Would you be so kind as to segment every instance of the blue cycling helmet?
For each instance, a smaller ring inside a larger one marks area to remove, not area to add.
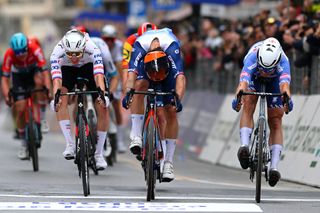
[[[10,46],[17,55],[25,53],[27,51],[28,41],[27,37],[23,33],[19,32],[20,33],[16,33],[13,35],[12,36],[10,40]]]

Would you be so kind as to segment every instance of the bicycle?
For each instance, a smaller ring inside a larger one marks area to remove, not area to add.
[[[237,103],[240,103],[242,95],[255,95],[260,97],[260,103],[259,116],[257,120],[257,124],[254,130],[254,136],[250,143],[249,154],[249,163],[250,179],[252,183],[256,172],[256,188],[255,199],[258,204],[261,200],[261,184],[262,172],[264,172],[267,183],[269,181],[268,170],[268,164],[271,160],[271,156],[266,136],[266,132],[267,124],[265,112],[266,98],[268,96],[283,96],[283,105],[289,103],[289,97],[285,92],[284,94],[280,93],[265,93],[266,87],[266,80],[260,79],[261,83],[260,92],[248,92],[240,91],[237,96]],[[288,114],[288,112],[285,113]]]
[[[145,113],[143,125],[142,138],[142,144],[141,153],[137,155],[137,159],[142,161],[141,164],[143,168],[147,187],[147,192],[146,201],[155,200],[155,189],[156,179],[158,179],[160,184],[162,181],[162,170],[160,161],[163,157],[163,149],[162,144],[160,139],[159,128],[157,121],[157,112],[156,97],[158,96],[173,95],[176,93],[172,92],[159,92],[152,89],[148,89],[148,91],[134,91],[133,94],[142,94],[148,97],[145,106]]]
[[[33,116],[35,115],[33,99],[32,95],[35,93],[40,92],[44,92],[48,95],[48,90],[45,88],[37,89],[33,89],[29,88],[31,89],[14,91],[11,88],[9,94],[11,100],[11,97],[20,95],[24,95],[26,98],[27,105],[26,103],[25,119],[26,125],[25,138],[28,144],[27,146],[29,154],[29,159],[31,158],[32,159],[33,171],[36,172],[39,170],[38,147],[39,149],[41,145],[42,136],[40,127],[41,126],[36,123],[40,124],[40,114],[39,109],[38,107],[37,117]]]
[[[76,128],[75,134],[76,142],[76,153],[74,163],[77,164],[79,176],[82,180],[83,192],[84,196],[88,196],[90,194],[89,167],[93,170],[96,175],[98,174],[98,169],[96,168],[96,164],[94,156],[95,150],[95,141],[94,137],[93,129],[90,128],[87,116],[86,117],[85,102],[86,95],[93,94],[97,94],[99,91],[86,91],[85,86],[88,80],[83,78],[77,78],[77,86],[75,90],[67,93],[62,93],[59,89],[55,98],[55,103],[58,103],[60,96],[68,96],[73,95],[77,96],[77,103]]]

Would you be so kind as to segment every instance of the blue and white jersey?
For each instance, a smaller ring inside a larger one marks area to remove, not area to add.
[[[117,75],[117,70],[113,62],[113,60],[108,46],[104,41],[104,40],[99,37],[91,37],[91,39],[101,51],[102,58],[104,67],[105,75],[108,79],[112,77]]]
[[[244,81],[250,83],[250,80],[251,82],[253,76],[256,76],[266,78],[278,78],[279,80],[279,84],[286,83],[290,83],[291,79],[290,70],[290,66],[289,61],[285,53],[283,52],[282,52],[280,61],[276,67],[269,69],[264,68],[258,64],[257,53],[260,47],[263,43],[263,41],[260,41],[252,46],[245,57],[243,62],[244,64],[240,76],[240,82]]]
[[[180,42],[172,32],[172,30],[168,28],[164,28],[157,30],[151,30],[146,32],[139,37],[135,42],[132,51],[131,59],[130,59],[128,71],[138,73],[138,71],[145,56],[150,49],[150,46],[153,40],[157,38],[159,40],[161,49],[167,54],[168,59],[170,63],[171,70],[169,71],[174,73],[174,77],[178,76],[179,74],[183,74],[183,62],[181,56],[180,46]]]

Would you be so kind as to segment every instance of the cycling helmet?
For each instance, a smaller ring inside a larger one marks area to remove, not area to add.
[[[10,40],[10,46],[13,50],[16,55],[22,54],[27,52],[28,44],[28,40],[24,33],[18,32],[20,33],[16,33],[13,35],[12,36]]]
[[[138,29],[138,35],[140,36],[147,31],[152,30],[156,30],[157,28],[158,27],[154,24],[149,22],[146,22],[142,24]]]
[[[88,29],[84,26],[83,25],[79,25],[77,26],[72,26],[72,29],[76,29],[83,33],[89,33]]]
[[[73,30],[69,30],[65,35],[62,40],[62,42],[66,52],[83,52],[84,49],[86,44],[86,39],[84,34],[80,31],[76,29],[71,29]]]
[[[264,68],[268,69],[273,68],[278,64],[281,58],[282,50],[281,46],[278,40],[272,37],[269,38],[263,41],[263,43],[260,47],[257,53],[258,63],[258,64]]]
[[[116,38],[117,34],[117,32],[116,28],[112,25],[105,25],[102,29],[102,33],[101,31],[102,37],[112,38]]]
[[[169,71],[169,61],[168,61],[166,53],[161,50],[156,50],[148,52],[144,58],[144,68],[146,73],[150,80],[155,81],[160,81],[164,80],[167,76]]]

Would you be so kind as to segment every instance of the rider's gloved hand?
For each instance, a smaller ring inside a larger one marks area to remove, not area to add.
[[[181,112],[183,108],[183,106],[179,97],[177,93],[173,90],[172,92],[174,97],[175,97],[175,103],[173,103],[176,107],[176,112]]]
[[[132,97],[134,93],[135,89],[131,88],[126,94],[122,101],[122,104],[123,108],[128,109],[129,109],[130,105],[132,101]]]
[[[102,91],[100,87],[97,87],[98,94],[98,98],[97,99],[99,104],[100,104],[105,108],[106,108],[110,105],[110,101],[108,96],[106,96],[104,91]]]
[[[243,91],[241,90],[237,93],[236,98],[235,97],[232,101],[232,109],[236,111],[237,112],[239,112],[241,108],[241,98]]]
[[[288,109],[290,113],[293,109],[293,102],[291,98],[289,100]]]
[[[283,106],[285,107],[284,110],[285,108],[285,113],[287,114],[293,110],[293,102],[291,98],[291,96],[290,98],[286,92],[284,93],[283,94],[282,100],[283,102]]]

